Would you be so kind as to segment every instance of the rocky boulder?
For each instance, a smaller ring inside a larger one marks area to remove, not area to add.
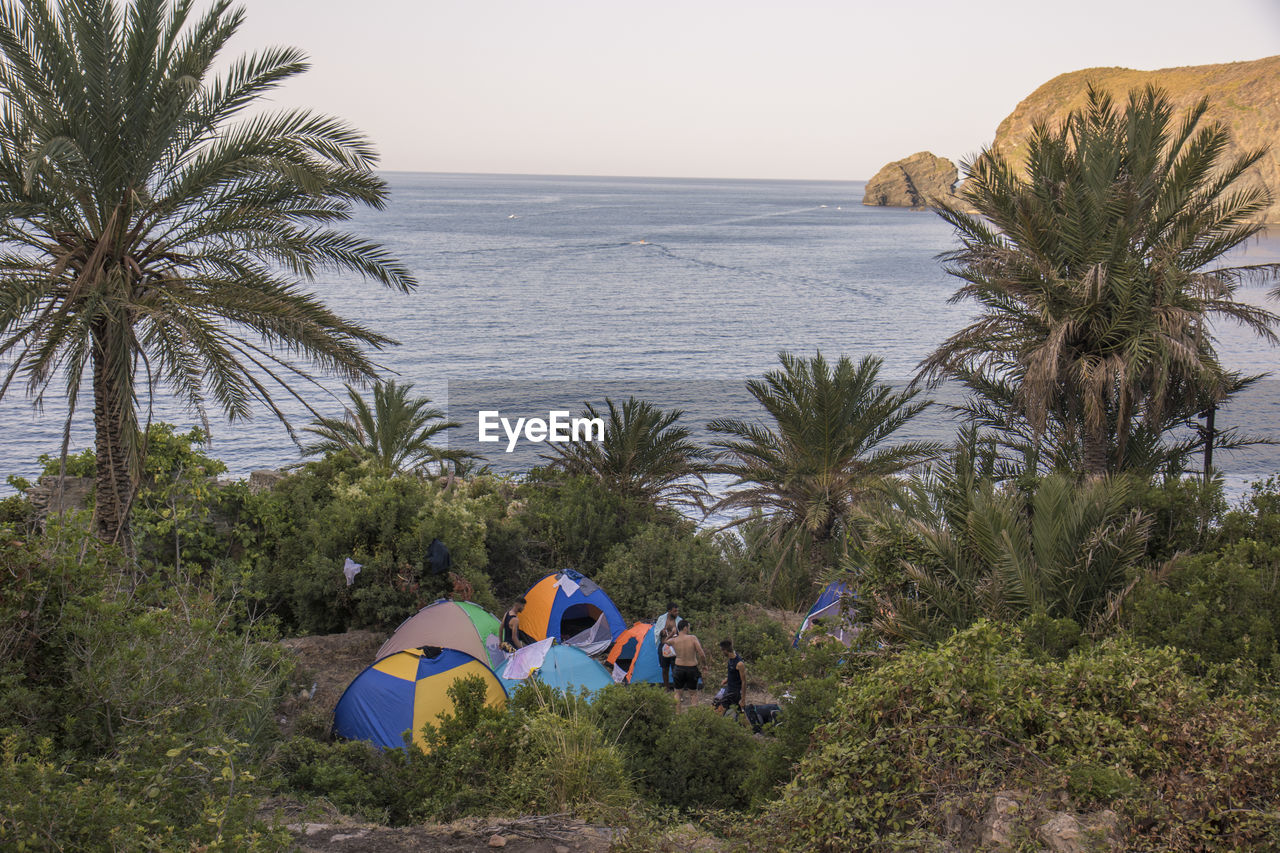
[[[862,204],[872,206],[907,207],[920,209],[929,207],[934,199],[954,200],[953,192],[958,179],[958,171],[956,165],[948,159],[923,151],[886,165],[867,183]]]

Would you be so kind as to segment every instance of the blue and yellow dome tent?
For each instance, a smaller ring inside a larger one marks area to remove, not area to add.
[[[577,571],[567,569],[542,578],[525,593],[526,605],[520,616],[520,630],[533,642],[551,637],[571,645],[576,645],[592,654],[604,651],[628,626],[615,605],[600,587]]]
[[[369,741],[382,748],[404,748],[403,732],[412,731],[412,742],[425,749],[422,733],[424,723],[435,723],[440,715],[453,712],[454,704],[447,691],[456,681],[476,674],[486,681],[486,704],[496,707],[505,707],[506,695],[501,682],[485,663],[469,654],[453,649],[409,649],[390,655],[367,668],[353,680],[341,697],[334,711],[334,733],[348,739]]]
[[[416,614],[406,619],[379,649],[374,659],[379,660],[399,651],[427,646],[456,648],[494,666],[502,659],[498,652],[501,626],[498,619],[473,602],[441,599],[423,608]]]
[[[566,693],[585,694],[588,702],[595,692],[614,683],[610,673],[603,665],[578,648],[558,643],[551,637],[518,650],[507,658],[496,672],[509,696],[531,679]]]
[[[642,683],[662,683],[661,666],[658,647],[652,623],[637,622],[619,636],[610,650],[606,660],[623,671],[625,682],[629,684]]]

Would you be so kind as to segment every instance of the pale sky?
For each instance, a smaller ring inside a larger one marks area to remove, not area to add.
[[[386,170],[458,172],[744,178],[866,179],[887,162],[925,149],[958,160],[989,142],[999,121],[1037,86],[1060,73],[1087,67],[1116,65],[1142,69],[1246,60],[1280,54],[1280,0],[1079,0],[1069,3],[1034,0],[901,0],[694,0],[629,3],[595,0],[245,0],[247,23],[231,46],[236,53],[276,44],[296,45],[309,53],[313,70],[291,82],[275,98],[280,105],[304,105],[348,120],[374,140]]]

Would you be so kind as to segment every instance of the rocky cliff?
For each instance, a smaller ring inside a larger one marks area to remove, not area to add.
[[[927,207],[933,198],[953,198],[953,191],[958,178],[957,166],[949,160],[925,151],[891,163],[879,170],[867,184],[862,202],[864,205],[920,208]]]
[[[1280,222],[1280,55],[1254,61],[1142,71],[1123,68],[1092,68],[1067,73],[1051,79],[1022,101],[998,127],[992,147],[1016,158],[1025,153],[1025,139],[1035,121],[1047,120],[1051,124],[1071,110],[1083,104],[1088,83],[1113,94],[1121,104],[1129,91],[1153,83],[1166,91],[1179,113],[1206,96],[1210,103],[1208,118],[1222,122],[1231,130],[1237,150],[1272,146],[1246,180],[1263,184],[1271,190],[1274,202],[1265,217],[1268,222]]]

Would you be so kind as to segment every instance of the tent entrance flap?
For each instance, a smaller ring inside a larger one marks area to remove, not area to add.
[[[579,634],[592,628],[603,615],[603,610],[591,604],[579,603],[567,607],[561,615],[560,624],[560,637],[570,637]]]
[[[596,608],[588,606],[599,614],[598,618],[584,630],[574,634],[564,641],[566,645],[575,646],[590,655],[594,655],[604,651],[612,644],[613,638],[606,615]],[[561,625],[568,627],[569,623],[566,619]]]

